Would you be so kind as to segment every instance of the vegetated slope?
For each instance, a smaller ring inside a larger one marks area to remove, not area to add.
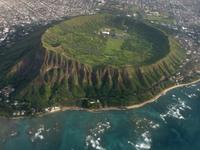
[[[123,17],[117,18],[122,22],[126,21],[133,26],[130,30],[134,30],[134,33],[144,37],[146,41],[153,44],[151,53],[155,54],[143,61],[129,63],[129,59],[120,62],[116,61],[109,62],[104,56],[99,59],[99,55],[83,52],[86,56],[86,57],[80,52],[81,58],[77,49],[66,50],[64,46],[69,37],[68,37],[62,41],[57,37],[57,34],[52,34],[52,32],[59,33],[59,35],[66,35],[65,33],[79,30],[81,34],[85,30],[90,30],[93,34],[98,28],[96,27],[102,28],[107,22],[117,25],[114,19],[111,23],[109,17],[100,15],[93,16],[81,17],[70,20],[70,28],[65,28],[69,26],[67,21],[47,30],[42,39],[42,43],[44,47],[34,51],[30,57],[24,58],[11,68],[8,74],[11,77],[20,77],[30,66],[34,66],[38,63],[36,71],[31,67],[32,72],[37,73],[31,76],[31,81],[26,82],[26,84],[15,93],[15,98],[19,99],[28,103],[30,107],[33,107],[39,110],[45,107],[55,104],[76,105],[85,107],[108,106],[122,106],[134,104],[144,101],[153,96],[163,89],[173,84],[170,82],[169,77],[175,73],[184,56],[184,52],[173,38],[160,31],[141,22],[133,21],[129,18]],[[102,49],[99,49],[98,41],[94,44],[98,45],[97,50],[101,52],[106,52]],[[118,53],[112,53],[112,57],[117,56],[119,59]],[[86,46],[91,45],[95,47],[95,45],[89,41]],[[22,79],[29,78],[29,74],[24,74],[27,76]],[[97,18],[96,22],[90,18]],[[91,105],[90,101],[97,102]],[[125,44],[127,39],[123,39]],[[74,30],[77,26],[79,26],[78,29]],[[81,39],[77,42],[81,43]],[[84,46],[83,42],[80,46]],[[128,48],[132,48],[129,44]],[[102,17],[103,19],[98,19]]]

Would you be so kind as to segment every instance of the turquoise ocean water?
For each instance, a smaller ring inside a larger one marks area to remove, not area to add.
[[[122,111],[87,112],[85,111],[72,111],[60,112],[43,116],[44,117],[28,118],[18,120],[6,119],[0,119],[0,150],[200,150],[200,83],[191,86],[175,89],[163,96],[157,101],[153,103],[137,109]]]

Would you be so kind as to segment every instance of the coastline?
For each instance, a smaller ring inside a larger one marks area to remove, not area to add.
[[[103,108],[91,109],[83,108],[75,106],[59,106],[49,107],[51,110],[43,112],[38,113],[34,116],[25,116],[11,117],[5,118],[9,119],[23,119],[29,117],[40,117],[51,114],[59,112],[70,111],[79,111],[96,112],[108,111],[119,110],[128,110],[140,108],[148,104],[152,103],[156,101],[162,96],[166,94],[168,92],[174,89],[187,86],[200,82],[200,79],[198,79],[191,82],[187,83],[186,83],[175,85],[165,89],[158,94],[152,98],[141,103],[128,106],[114,107],[107,107]],[[0,118],[4,118],[5,117],[0,116]]]
[[[142,103],[128,106],[125,107],[128,109],[133,109],[142,107],[150,103],[152,103],[156,101],[162,96],[166,94],[168,92],[174,89],[187,86],[200,82],[200,79],[199,79],[192,81],[192,82],[180,84],[172,86],[166,89],[165,89],[158,94],[152,98]]]
[[[90,112],[98,112],[103,111],[120,110],[129,110],[133,109],[140,108],[148,104],[152,103],[156,101],[162,96],[166,94],[168,92],[174,89],[187,86],[200,82],[200,79],[199,79],[192,81],[192,82],[180,84],[175,85],[170,87],[166,89],[165,89],[158,94],[152,98],[146,101],[141,103],[128,106],[118,107],[110,107],[95,109],[89,109],[77,107],[67,107],[69,106],[60,107],[60,110],[52,112],[47,112],[47,114],[61,111],[73,110],[77,110],[81,111],[82,110]]]
[[[133,109],[140,108],[148,104],[152,103],[156,101],[162,96],[166,94],[168,92],[174,89],[187,86],[200,82],[200,79],[199,79],[192,81],[192,82],[180,84],[172,86],[166,89],[165,89],[158,94],[152,98],[146,101],[139,104],[129,105],[131,106],[117,107],[111,107],[96,109],[86,109],[78,107],[61,107],[61,111],[72,110],[85,110],[91,112],[105,111],[114,110],[128,110]]]

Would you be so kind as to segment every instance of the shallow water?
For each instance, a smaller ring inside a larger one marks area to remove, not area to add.
[[[86,112],[84,111],[72,111],[60,112],[36,118],[16,120],[0,119],[0,149],[5,150],[196,150],[200,149],[200,92],[200,83],[194,85],[182,88],[172,90],[155,102],[138,109],[123,111]]]

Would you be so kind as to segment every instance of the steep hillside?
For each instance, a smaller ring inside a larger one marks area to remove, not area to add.
[[[163,89],[173,84],[169,79],[176,71],[182,60],[185,56],[184,51],[174,39],[162,31],[131,18],[106,15],[83,16],[75,18],[61,23],[48,29],[42,37],[42,43],[35,50],[33,46],[30,52],[22,57],[5,72],[7,78],[13,86],[17,89],[12,97],[29,104],[29,108],[34,108],[41,110],[42,108],[56,104],[61,104],[72,106],[76,105],[84,107],[95,107],[124,106],[139,103],[152,97]]]

